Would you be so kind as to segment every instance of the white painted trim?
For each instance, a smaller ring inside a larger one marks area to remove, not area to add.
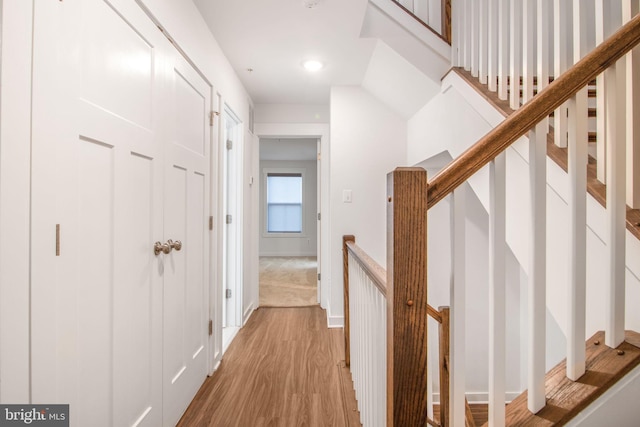
[[[243,319],[242,326],[244,327],[255,310],[254,305],[255,304],[251,303],[244,312],[243,315]]]
[[[1,23],[0,82],[0,173],[0,256],[0,402],[5,403],[27,403],[31,401],[30,380],[30,192],[31,86],[33,2],[22,0],[2,0],[0,4]]]
[[[330,306],[332,287],[331,281],[330,248],[330,236],[331,224],[330,211],[330,127],[328,123],[254,123],[254,133],[262,138],[292,137],[309,138],[316,138],[320,139],[322,161],[320,163],[320,170],[321,180],[320,184],[321,194],[320,210],[322,225],[319,239],[323,253],[318,254],[319,264],[318,268],[322,279],[319,283],[320,305],[328,314],[331,310]],[[259,166],[252,172],[252,176],[260,176]],[[257,246],[258,233],[251,237]],[[342,292],[341,284],[338,292]]]
[[[343,328],[344,326],[344,317],[342,316],[335,316],[327,315],[327,318],[328,328]]]

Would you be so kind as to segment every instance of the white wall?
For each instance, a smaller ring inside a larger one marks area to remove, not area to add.
[[[331,91],[331,214],[332,218],[330,244],[331,256],[331,289],[329,313],[330,326],[343,326],[342,235],[355,234],[357,243],[380,265],[386,266],[386,175],[399,166],[406,165],[406,121],[381,103],[360,87],[333,87]],[[352,203],[343,203],[343,190],[352,190]]]
[[[323,104],[255,104],[255,123],[329,123],[329,105]]]
[[[257,231],[260,237],[259,250],[260,256],[316,256],[317,252],[317,161],[283,161],[261,160],[259,181],[260,185],[260,227]],[[280,236],[269,236],[266,232],[266,198],[265,177],[267,170],[271,171],[299,169],[304,170],[304,178],[303,225],[303,231],[302,235]]]

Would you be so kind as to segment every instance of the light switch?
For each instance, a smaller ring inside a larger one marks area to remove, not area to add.
[[[352,190],[343,190],[343,202],[346,203],[351,203],[352,201]]]

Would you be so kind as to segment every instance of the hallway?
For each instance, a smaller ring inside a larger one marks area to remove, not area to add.
[[[346,426],[360,426],[351,377],[343,362],[344,356],[342,329],[327,329],[326,313],[319,306],[298,308],[261,308],[255,312],[230,346],[219,368],[203,385],[177,426]]]

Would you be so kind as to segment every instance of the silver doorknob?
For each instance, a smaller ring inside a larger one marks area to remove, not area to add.
[[[155,242],[154,247],[154,253],[157,257],[161,252],[165,254],[169,254],[171,252],[172,248],[171,244],[166,243],[162,243],[158,241],[159,242]]]
[[[177,251],[180,251],[182,247],[182,243],[180,240],[174,241],[170,239],[167,242],[171,248]]]

